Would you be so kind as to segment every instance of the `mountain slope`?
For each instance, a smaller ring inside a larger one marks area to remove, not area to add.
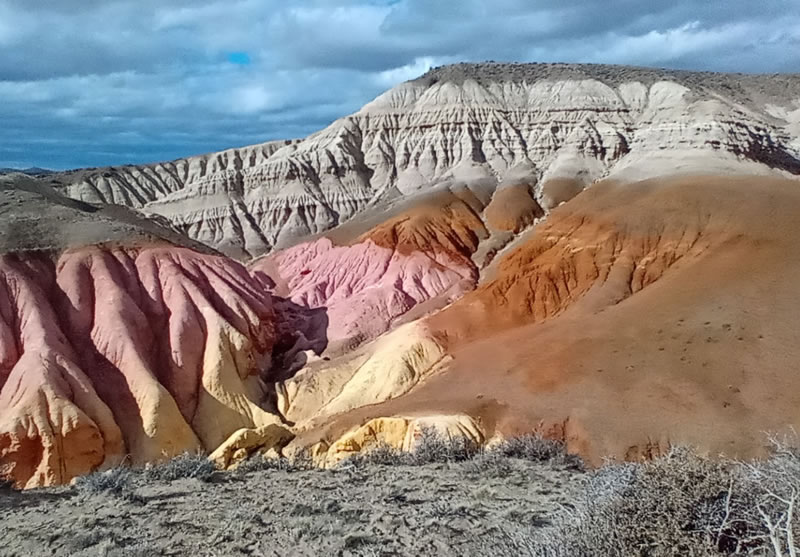
[[[14,174],[0,178],[0,472],[23,487],[65,482],[78,474],[114,465],[125,456],[138,465],[186,450],[203,450],[227,467],[256,451],[310,449],[317,462],[328,465],[380,441],[408,449],[423,426],[480,441],[533,429],[567,440],[571,449],[597,462],[603,456],[634,459],[659,453],[676,441],[741,456],[759,452],[761,431],[800,425],[797,400],[796,284],[800,278],[800,164],[800,77],[726,75],[578,65],[459,65],[439,69],[389,91],[354,114],[299,142],[276,142],[155,165],[83,170],[34,178]],[[249,260],[245,266],[215,250]]]
[[[267,388],[260,375],[269,365],[277,334],[269,286],[236,262],[223,257],[169,229],[121,207],[98,207],[61,197],[43,185],[18,176],[1,183],[0,192],[0,475],[26,487],[68,482],[72,477],[128,461],[138,465],[193,450],[213,451],[237,430],[280,424],[280,417],[265,402]]]
[[[426,191],[431,184],[447,179],[503,181],[523,179],[535,185],[535,198],[546,211],[569,198],[596,179],[610,175],[626,179],[674,173],[763,173],[773,171],[800,174],[800,76],[757,76],[699,73],[594,65],[526,64],[464,64],[436,69],[418,79],[395,87],[358,111],[299,142],[276,142],[155,165],[120,167],[55,176],[52,181],[68,196],[92,202],[121,203],[164,216],[193,238],[237,257],[255,256],[292,243],[305,235],[319,233],[352,219],[368,208]]]
[[[464,414],[477,418],[487,436],[497,431],[506,435],[535,429],[567,440],[569,447],[597,464],[605,456],[632,459],[659,454],[673,444],[693,444],[709,451],[745,456],[758,454],[765,445],[764,432],[800,427],[797,364],[800,359],[796,286],[800,277],[800,183],[794,180],[753,177],[711,177],[655,178],[642,183],[599,183],[558,209],[500,261],[494,275],[452,305],[423,320],[428,339],[439,343],[448,363],[415,388],[381,404],[361,407],[318,423],[303,442],[323,440],[331,452],[345,431],[377,418],[399,415]]]

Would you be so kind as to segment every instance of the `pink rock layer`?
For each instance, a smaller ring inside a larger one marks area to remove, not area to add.
[[[324,308],[317,318],[325,321],[326,337],[330,343],[371,339],[388,330],[394,320],[403,315],[416,305],[441,295],[456,298],[474,286],[476,276],[473,269],[462,261],[447,257],[442,254],[431,254],[420,251],[403,252],[378,245],[369,239],[350,246],[335,246],[327,237],[315,241],[298,245],[258,261],[251,268],[257,274],[267,274],[276,284],[276,294],[285,294],[292,303],[305,308]]]
[[[258,374],[268,367],[275,336],[274,316],[267,284],[232,260],[171,247],[133,250],[88,248],[65,252],[57,261],[38,255],[0,255],[0,475],[23,487],[65,483],[73,477],[129,459],[134,464],[163,459],[187,450],[212,450],[238,428],[258,426],[276,418],[259,406],[264,390]]]

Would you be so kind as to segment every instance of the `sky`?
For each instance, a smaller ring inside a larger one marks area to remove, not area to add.
[[[350,113],[395,84],[419,76],[432,66],[463,61],[573,62],[628,64],[686,69],[767,73],[800,71],[800,0],[427,0],[0,0],[0,167],[41,167],[57,169],[152,162],[278,139],[303,137]]]

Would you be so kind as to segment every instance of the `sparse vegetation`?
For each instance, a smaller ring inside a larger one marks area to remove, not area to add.
[[[434,463],[461,462],[469,460],[481,452],[481,445],[466,437],[446,435],[431,427],[422,427],[410,456],[412,465],[420,465]]]
[[[306,468],[303,463],[296,463],[291,459],[285,457],[271,458],[257,454],[250,457],[235,468],[235,472],[239,474],[247,474],[260,471],[273,470],[291,472]]]
[[[751,462],[740,462],[719,458],[706,458],[687,448],[675,448],[665,456],[650,462],[608,465],[594,472],[580,498],[562,510],[552,527],[537,534],[529,555],[552,557],[650,555],[654,556],[691,555],[701,556],[720,555],[797,556],[800,552],[800,519],[796,509],[800,490],[800,451],[784,441],[773,440],[773,452],[768,459]]]
[[[508,459],[517,459],[535,462],[564,464],[580,470],[584,466],[579,456],[568,454],[563,442],[545,438],[537,434],[530,434],[504,440],[488,448],[484,447],[465,437],[445,435],[434,428],[427,427],[422,428],[412,451],[407,452],[382,444],[352,456],[344,462],[349,465],[396,465],[419,466],[434,463],[470,462],[470,469],[479,470],[502,467]]]
[[[135,489],[134,480],[134,475],[137,473],[125,466],[120,466],[109,470],[96,472],[76,479],[74,486],[80,493],[87,495],[94,495],[106,493],[125,498],[134,498],[133,493]]]
[[[186,478],[193,478],[202,481],[210,481],[214,476],[217,470],[214,464],[204,455],[200,453],[189,453],[187,452],[166,461],[148,466],[144,471],[144,479],[151,481],[163,481],[168,482]]]
[[[86,495],[97,495],[105,493],[128,500],[138,500],[137,488],[156,482],[164,483],[186,478],[192,478],[202,481],[209,481],[217,471],[213,463],[201,454],[195,454],[185,453],[164,462],[151,465],[143,469],[138,469],[123,465],[104,471],[100,471],[75,479],[74,488],[80,493]]]
[[[243,554],[273,547],[263,542],[266,532],[286,551],[302,546],[304,554],[348,552],[352,554],[429,554],[556,557],[701,556],[795,556],[799,554],[800,523],[797,506],[800,495],[800,452],[793,441],[773,439],[770,457],[748,462],[702,456],[690,448],[676,447],[659,459],[638,463],[611,463],[584,474],[566,454],[563,444],[531,435],[505,441],[483,451],[472,444],[430,430],[422,431],[414,451],[408,454],[384,445],[345,461],[338,472],[311,472],[306,453],[294,459],[266,459],[258,455],[243,463],[229,482],[207,484],[196,489],[168,485],[180,478],[207,479],[215,474],[201,455],[185,455],[141,472],[123,467],[79,478],[73,491],[82,494],[79,505],[105,507],[111,497],[126,511],[119,514],[122,528],[91,510],[83,511],[57,544],[63,551],[96,551],[108,546],[110,554],[131,554],[140,540],[153,555],[166,548],[159,525],[172,529],[179,527],[203,551],[218,552],[220,546]],[[44,491],[30,494],[32,507],[50,501],[66,517],[73,516],[75,503],[64,505]],[[139,534],[129,536],[127,513],[134,513]],[[199,509],[210,515],[208,520],[191,519]],[[43,512],[47,525],[53,520]]]
[[[527,434],[521,436],[509,438],[488,449],[488,453],[508,458],[514,458],[537,462],[556,462],[569,465],[579,469],[583,469],[583,463],[579,456],[568,453],[563,441],[546,438],[538,434]]]
[[[238,465],[235,469],[236,474],[244,475],[260,471],[267,471],[272,470],[288,472],[292,472],[312,470],[317,468],[314,464],[311,455],[308,450],[300,450],[290,458],[282,456],[277,458],[273,457],[269,457],[261,454],[254,454]]]
[[[406,452],[384,444],[378,445],[348,458],[343,464],[348,465],[395,465],[418,466],[435,463],[450,463],[467,461],[482,453],[482,446],[465,437],[446,435],[431,427],[422,427],[411,452]]]
[[[494,555],[525,555],[549,557],[612,556],[646,555],[655,556],[767,555],[776,557],[800,555],[800,519],[797,508],[800,496],[800,452],[793,443],[773,438],[771,457],[760,461],[742,462],[702,456],[690,448],[677,447],[661,458],[640,463],[610,463],[592,473],[579,497],[562,508],[549,528],[544,529],[502,528],[491,537]],[[384,445],[355,456],[346,462],[361,465],[421,465],[446,462],[464,463],[465,470],[474,477],[502,477],[513,474],[513,459],[582,469],[581,459],[567,453],[562,443],[531,434],[506,440],[486,450],[481,450],[426,429],[412,453],[405,453]]]

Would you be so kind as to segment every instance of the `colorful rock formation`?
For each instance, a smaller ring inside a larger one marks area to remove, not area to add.
[[[477,441],[534,430],[562,439],[588,459],[648,457],[678,442],[742,456],[759,453],[764,431],[800,426],[796,294],[800,273],[800,144],[795,131],[800,82],[796,76],[733,76],[591,66],[461,65],[437,70],[387,92],[359,112],[302,141],[272,143],[156,165],[72,172],[47,177],[56,189],[25,176],[0,176],[0,476],[25,487],[62,483],[84,473],[124,463],[140,465],[187,451],[205,451],[220,467],[234,466],[252,454],[309,449],[323,466],[382,442],[408,450],[422,425]],[[214,252],[215,248],[242,259],[265,254],[244,264]]]
[[[0,380],[0,471],[24,487],[60,483],[98,468],[118,464],[125,459],[136,465],[159,460],[187,451],[213,450],[238,429],[280,423],[276,415],[264,409],[265,387],[259,375],[269,367],[271,350],[275,339],[275,320],[267,287],[236,262],[179,248],[107,249],[89,247],[68,251],[54,261],[46,256],[5,255],[0,262],[0,302],[2,353]]]

